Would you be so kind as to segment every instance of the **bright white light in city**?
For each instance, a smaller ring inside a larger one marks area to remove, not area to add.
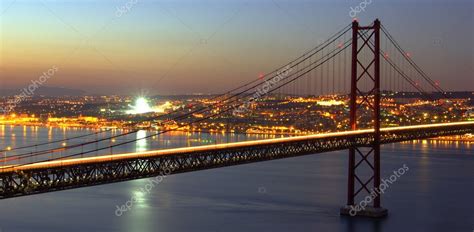
[[[132,114],[141,114],[153,111],[153,110],[148,103],[147,99],[144,98],[144,97],[141,97],[137,98],[134,105],[130,107],[133,109],[127,111],[127,113]]]
[[[141,97],[137,99],[135,105],[135,109],[136,113],[140,114],[142,113],[146,113],[152,111],[152,110],[148,103],[146,99]]]
[[[164,104],[156,106],[150,106],[150,105],[147,99],[143,97],[138,97],[135,101],[134,105],[129,105],[131,109],[126,111],[127,114],[141,114],[153,112],[157,113],[161,113],[165,112],[166,109],[171,108],[172,108],[172,104],[169,102],[165,102]]]

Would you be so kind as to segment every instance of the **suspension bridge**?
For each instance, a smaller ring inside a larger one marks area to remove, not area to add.
[[[453,135],[460,135],[474,132],[474,122],[463,121],[422,124],[408,118],[394,126],[384,124],[383,117],[387,116],[382,102],[387,95],[402,92],[416,93],[422,98],[436,102],[433,98],[436,94],[442,95],[446,92],[416,64],[410,53],[405,51],[379,20],[375,20],[370,26],[362,26],[356,21],[340,30],[325,41],[296,58],[270,72],[221,94],[212,97],[213,104],[206,106],[189,106],[148,120],[164,125],[175,125],[135,139],[115,140],[139,133],[137,128],[118,134],[108,134],[109,130],[102,130],[83,135],[31,145],[3,148],[4,157],[0,161],[0,199],[10,198],[157,176],[163,173],[173,174],[319,153],[347,149],[349,154],[346,206],[341,209],[341,214],[347,214],[355,203],[380,187],[380,156],[382,144]],[[250,141],[125,153],[113,153],[114,149],[159,135],[201,123],[214,118],[232,114],[264,97],[283,97],[288,95],[297,96],[347,96],[349,104],[346,118],[341,126],[329,132],[290,137]],[[376,195],[372,206],[356,213],[362,216],[379,217],[387,215],[387,210],[381,207],[380,195]],[[361,174],[368,169],[371,175]],[[195,114],[204,115],[196,119]],[[85,142],[84,138],[93,138]],[[443,103],[439,102],[440,109]]]

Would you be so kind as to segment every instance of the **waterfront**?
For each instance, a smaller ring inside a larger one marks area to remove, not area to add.
[[[301,157],[168,176],[147,194],[138,194],[138,190],[148,183],[146,179],[10,199],[0,201],[0,228],[4,231],[194,231],[398,231],[469,231],[473,230],[474,210],[470,198],[474,193],[472,165],[474,161],[471,143],[424,140],[382,146],[382,178],[406,164],[410,170],[390,187],[382,197],[383,205],[389,209],[389,217],[381,221],[340,217],[337,213],[345,198],[347,151],[333,152]],[[238,141],[258,138],[237,134],[226,139],[225,134],[199,134],[177,133],[139,142],[123,149],[138,150],[164,146],[169,147]],[[16,127],[5,127],[2,133],[2,146],[15,144],[14,146],[64,138],[92,132],[85,130],[37,128],[36,132],[32,128]],[[139,199],[131,209],[119,217],[115,215],[116,206],[124,203],[134,195]]]

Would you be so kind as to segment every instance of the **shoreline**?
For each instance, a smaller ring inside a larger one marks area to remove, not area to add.
[[[0,126],[26,127],[32,127],[55,128],[60,128],[92,130],[96,131],[103,130],[113,130],[126,131],[133,130],[133,128],[108,127],[106,126],[102,127],[94,126],[63,126],[57,125],[35,124],[16,124],[0,123]],[[299,136],[311,134],[312,133],[278,133],[252,132],[219,131],[201,130],[189,130],[185,129],[183,130],[176,130],[171,132],[197,133],[218,134],[229,134],[252,135],[258,135],[281,136]],[[443,137],[429,138],[425,140],[438,141],[464,142],[474,142],[474,135],[467,135],[455,136],[445,136]],[[140,130],[153,131],[159,131],[161,130],[143,128]],[[325,133],[324,131],[319,133]]]

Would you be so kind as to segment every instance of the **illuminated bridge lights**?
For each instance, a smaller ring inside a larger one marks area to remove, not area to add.
[[[8,166],[0,167],[0,199],[82,187],[152,177],[166,170],[172,170],[172,174],[257,162],[346,149],[353,147],[367,146],[373,143],[373,129],[339,132],[252,141],[223,144],[149,151],[112,155],[51,161],[19,166]],[[474,122],[463,122],[459,123],[448,123],[390,128],[382,128],[381,143],[392,143],[443,136],[474,133]]]

